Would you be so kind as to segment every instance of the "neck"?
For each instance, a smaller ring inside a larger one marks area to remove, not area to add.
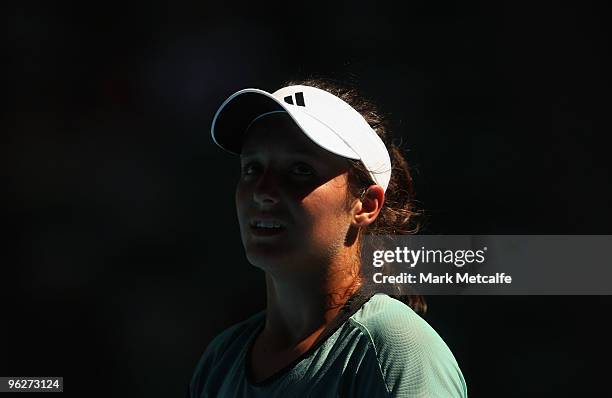
[[[359,264],[348,260],[355,257],[348,256],[342,261],[333,261],[335,263],[312,268],[324,271],[320,273],[306,277],[302,275],[292,278],[276,276],[266,273],[267,299],[266,321],[264,332],[279,350],[297,346],[304,342],[308,345],[314,342],[318,336],[334,318],[345,303],[359,287]]]

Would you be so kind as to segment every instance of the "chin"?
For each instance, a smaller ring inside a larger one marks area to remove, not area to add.
[[[262,245],[251,245],[257,247],[250,247],[246,249],[246,256],[249,263],[267,273],[276,274],[283,271],[289,271],[293,272],[297,271],[300,263],[302,262],[296,253],[291,253],[286,250],[282,250],[278,246],[274,247],[266,247]]]
[[[287,254],[280,251],[278,247],[264,247],[260,245],[250,245],[251,247],[246,248],[246,256],[250,263],[258,267],[263,268],[264,266],[271,265],[279,264],[288,261]]]

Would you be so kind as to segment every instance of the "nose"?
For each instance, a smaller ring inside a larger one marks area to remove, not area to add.
[[[261,175],[261,177],[257,183],[253,192],[253,198],[256,203],[262,207],[268,207],[276,205],[279,201],[278,182],[276,178],[268,172],[266,172]]]

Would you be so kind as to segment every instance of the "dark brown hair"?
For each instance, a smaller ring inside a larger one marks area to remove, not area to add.
[[[422,213],[416,206],[414,196],[414,185],[409,166],[399,146],[395,144],[388,130],[388,125],[382,114],[374,104],[363,97],[355,88],[344,85],[328,79],[312,78],[301,80],[293,80],[286,82],[285,86],[296,85],[302,85],[314,87],[324,90],[343,100],[360,113],[385,144],[390,156],[392,169],[391,178],[385,194],[385,200],[382,208],[376,220],[368,227],[359,231],[359,244],[361,244],[364,234],[375,235],[394,235],[415,234],[419,230]],[[352,201],[356,198],[360,198],[370,185],[375,184],[361,161],[355,160],[349,160],[350,164],[348,175],[348,201]],[[427,306],[423,296],[416,295],[393,296],[409,305],[414,310],[422,314],[426,312]]]

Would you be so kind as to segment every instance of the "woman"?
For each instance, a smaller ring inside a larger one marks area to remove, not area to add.
[[[197,366],[190,384],[190,397],[337,397],[466,397],[465,381],[451,352],[435,331],[407,305],[389,296],[371,291],[360,274],[360,248],[364,234],[400,234],[414,232],[414,211],[412,205],[412,182],[405,159],[394,145],[384,143],[385,129],[374,107],[353,92],[320,80],[307,80],[290,84],[272,94],[256,89],[241,90],[228,98],[217,111],[212,126],[212,138],[221,147],[240,156],[242,173],[236,189],[236,206],[243,244],[249,262],[266,273],[267,309],[224,331],[211,342]],[[414,296],[410,302],[415,309],[424,309],[423,301]]]

